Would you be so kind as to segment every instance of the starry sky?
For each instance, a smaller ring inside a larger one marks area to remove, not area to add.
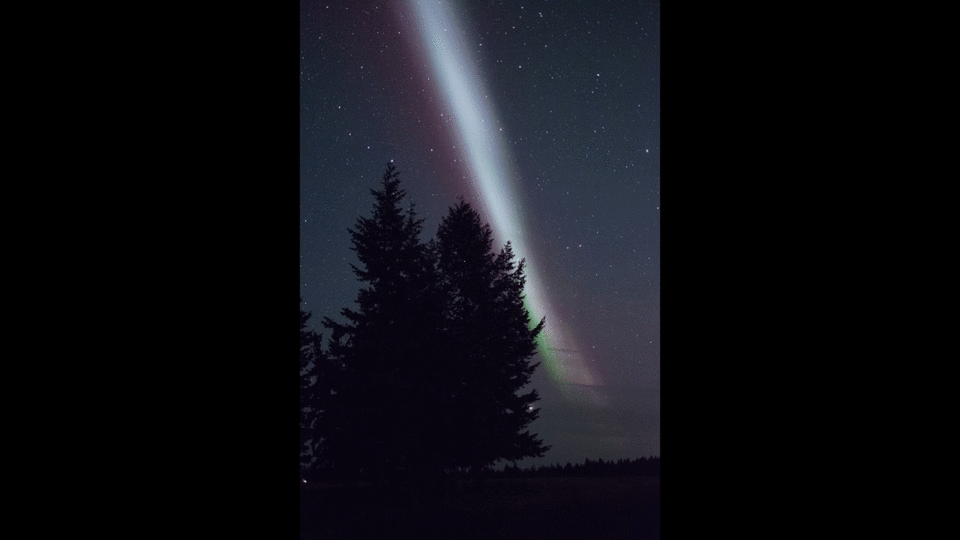
[[[658,1],[586,0],[362,0],[300,1],[300,293],[317,331],[324,315],[340,320],[340,309],[353,306],[359,285],[348,264],[355,261],[347,229],[373,210],[372,188],[378,187],[387,162],[394,161],[408,195],[424,222],[423,241],[433,237],[440,219],[461,194],[493,228],[498,250],[509,239],[517,255],[528,260],[527,306],[535,320],[547,316],[547,328],[534,361],[542,362],[531,383],[540,393],[540,418],[530,426],[551,448],[545,457],[520,461],[521,466],[660,455],[660,10]]]

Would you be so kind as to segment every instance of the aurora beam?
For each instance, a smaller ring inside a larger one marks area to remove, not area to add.
[[[483,209],[492,221],[491,226],[499,243],[510,241],[517,257],[526,259],[526,304],[534,323],[546,316],[546,328],[538,340],[538,348],[549,374],[561,389],[592,387],[598,383],[558,313],[553,310],[547,296],[543,276],[539,271],[536,259],[526,239],[520,218],[522,214],[513,184],[515,178],[510,157],[505,149],[500,125],[475,62],[466,46],[465,34],[451,6],[453,2],[433,0],[408,0],[409,10],[405,10],[404,17],[414,14],[415,27],[407,35],[419,36],[419,48],[429,57],[430,69],[447,109],[452,113],[461,150],[469,167],[470,178],[481,195]]]

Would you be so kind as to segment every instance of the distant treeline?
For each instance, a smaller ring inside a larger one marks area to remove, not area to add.
[[[660,457],[646,457],[644,458],[612,460],[606,461],[602,459],[592,460],[588,458],[581,463],[573,464],[569,462],[565,465],[556,464],[523,468],[508,463],[503,469],[486,468],[484,472],[487,478],[535,478],[558,477],[608,477],[631,476],[660,477]],[[304,474],[304,478],[314,481],[325,482],[332,482],[336,480],[329,470],[322,468],[317,468]],[[464,478],[468,476],[467,470],[460,468],[446,471],[445,476],[449,478]]]
[[[594,477],[617,476],[660,476],[660,457],[649,457],[631,460],[625,459],[605,461],[601,459],[593,460],[585,459],[583,463],[571,464],[570,462],[562,466],[558,463],[537,467],[536,465],[523,469],[508,463],[503,470],[493,470],[490,476],[495,478],[540,477]]]

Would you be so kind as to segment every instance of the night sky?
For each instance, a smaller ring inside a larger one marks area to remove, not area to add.
[[[374,201],[368,190],[378,187],[387,162],[394,161],[408,196],[425,222],[422,241],[433,237],[440,219],[461,194],[493,228],[498,249],[509,239],[517,256],[528,259],[527,303],[533,319],[548,318],[532,386],[540,392],[540,418],[530,426],[551,448],[544,457],[519,463],[525,465],[660,456],[660,2],[636,1],[476,0],[300,1],[300,290],[315,329],[329,337],[319,323],[325,315],[341,321],[340,309],[353,306],[359,285],[348,264],[355,261],[347,231],[360,216],[371,216]]]

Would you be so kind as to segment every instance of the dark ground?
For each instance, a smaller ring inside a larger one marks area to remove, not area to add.
[[[392,495],[384,488],[361,487],[351,496],[338,487],[302,488],[300,492],[300,539],[359,539],[376,538],[546,540],[660,539],[660,477],[607,477],[602,478],[548,478],[488,480],[480,493],[472,491],[465,486],[454,486],[443,498],[429,501],[408,495]]]

